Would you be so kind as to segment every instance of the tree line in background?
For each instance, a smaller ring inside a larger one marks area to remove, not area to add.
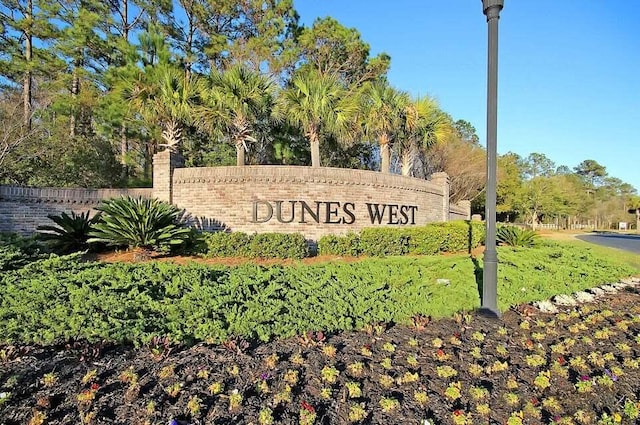
[[[483,209],[484,151],[471,123],[450,117],[431,97],[412,98],[409,94],[390,85],[386,77],[391,58],[383,53],[374,57],[356,29],[345,27],[331,17],[317,19],[311,27],[300,26],[292,0],[0,0],[0,183],[23,185],[101,187],[150,185],[152,156],[160,147],[181,151],[188,166],[281,164],[361,168],[425,178],[440,170],[450,174],[452,202],[471,198],[478,212]],[[592,220],[611,223],[629,215],[624,211],[637,205],[634,188],[606,174],[583,170],[586,161],[572,172],[565,167],[545,168],[551,161],[536,153],[525,159],[509,153],[500,160],[500,210],[505,219],[526,221],[553,220],[567,224]]]

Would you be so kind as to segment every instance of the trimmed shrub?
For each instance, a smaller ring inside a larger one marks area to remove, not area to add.
[[[64,212],[59,215],[48,215],[48,218],[56,224],[55,226],[49,225],[38,226],[37,229],[39,233],[38,239],[45,241],[53,251],[64,254],[89,248],[87,241],[89,237],[89,232],[93,224],[97,223],[100,218],[100,214],[95,215],[93,218],[89,217],[89,211],[79,214],[79,215],[72,211],[70,216]]]
[[[171,204],[156,199],[136,198],[127,196],[103,201],[97,209],[102,212],[100,221],[93,225],[88,243],[104,243],[110,246],[125,246],[131,248],[142,248],[160,251],[168,251],[172,248],[183,244],[190,238],[191,229],[187,228],[184,219],[184,211]]]
[[[360,249],[363,255],[376,256],[403,255],[409,253],[409,234],[405,229],[401,229],[389,227],[380,227],[378,228],[367,228],[362,230],[360,234]]]
[[[333,235],[328,235],[321,237],[318,241],[318,253],[321,255],[354,256],[359,256],[361,253],[360,242],[360,238],[358,234],[350,232],[343,236]]]
[[[302,234],[298,233],[263,233],[250,235],[240,232],[215,232],[213,233],[205,233],[204,238],[207,247],[205,257],[233,257],[299,259],[309,256],[309,250],[307,242]]]
[[[520,247],[534,247],[538,242],[539,236],[532,230],[524,229],[514,226],[499,226],[496,232],[496,241],[502,245]]]
[[[456,252],[469,251],[482,243],[485,235],[484,223],[468,221],[456,221],[443,223],[432,223],[418,227],[380,227],[363,229],[359,238],[355,236],[344,237],[330,236],[321,239],[319,243],[321,254],[345,255],[345,252],[356,252],[360,255],[380,256],[414,254],[419,255],[432,255],[441,252]]]
[[[405,230],[409,237],[409,253],[419,255],[433,255],[438,253],[444,251],[444,246],[448,237],[448,232],[446,228],[439,223],[435,223],[420,227]]]
[[[217,232],[206,232],[202,234],[206,245],[205,257],[233,257],[237,256],[242,257],[249,257],[249,243],[250,237],[246,233],[240,232],[228,232],[221,231]]]
[[[279,258],[283,259],[288,258],[295,259],[299,259],[309,256],[309,250],[306,240],[302,234],[298,233],[260,233],[252,235],[249,244],[249,256],[256,258]]]

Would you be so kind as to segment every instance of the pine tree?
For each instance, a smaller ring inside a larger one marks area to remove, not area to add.
[[[56,10],[47,0],[0,0],[0,18],[2,23],[0,27],[0,77],[13,87],[20,87],[22,91],[23,117],[26,129],[30,129],[33,110],[34,87],[33,86],[34,78],[56,71],[55,58],[46,47],[47,42],[56,35],[56,30],[50,19]]]

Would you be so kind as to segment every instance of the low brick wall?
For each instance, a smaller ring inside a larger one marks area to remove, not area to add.
[[[470,214],[471,206],[471,202],[466,200],[462,200],[464,201],[460,201],[458,205],[454,204],[450,204],[449,221],[462,220],[470,220],[471,218]]]
[[[449,219],[448,186],[447,175],[436,176],[432,181],[370,171],[321,167],[317,168],[296,166],[246,166],[242,167],[176,168],[172,174],[172,202],[190,213],[197,226],[205,230],[226,229],[250,233],[275,232],[299,232],[309,239],[316,240],[325,234],[342,234],[352,231],[356,232],[366,227],[383,226],[421,225],[430,222],[445,221]]]
[[[179,155],[166,151],[154,154],[153,189],[120,189],[36,188],[0,186],[0,231],[27,234],[33,233],[39,225],[50,223],[46,215],[74,212],[81,213],[94,210],[101,200],[125,195],[157,198],[174,204],[188,212],[194,226],[203,230],[227,230],[251,233],[278,232],[301,232],[307,239],[316,240],[327,234],[342,234],[376,226],[407,226],[469,218],[471,205],[467,200],[452,206],[449,202],[449,177],[444,173],[435,173],[429,181],[420,179],[370,171],[322,167],[286,166],[254,166],[236,167],[182,168],[183,162]]]
[[[73,211],[78,214],[93,210],[99,203],[103,199],[126,195],[152,197],[152,189],[94,189],[72,188],[41,188],[6,186],[0,186],[0,232],[15,232],[23,234],[30,234],[36,231],[37,226],[45,224],[53,224],[47,217],[47,215]]]

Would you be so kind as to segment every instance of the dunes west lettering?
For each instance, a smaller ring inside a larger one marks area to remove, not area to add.
[[[281,223],[297,223],[342,224],[348,225],[356,223],[357,217],[364,217],[356,212],[360,209],[364,209],[371,224],[410,225],[415,224],[415,213],[419,207],[412,205],[385,204],[371,203],[357,204],[352,202],[320,201],[307,202],[294,200],[295,201],[254,201],[252,207],[252,223],[264,223],[274,220]]]

